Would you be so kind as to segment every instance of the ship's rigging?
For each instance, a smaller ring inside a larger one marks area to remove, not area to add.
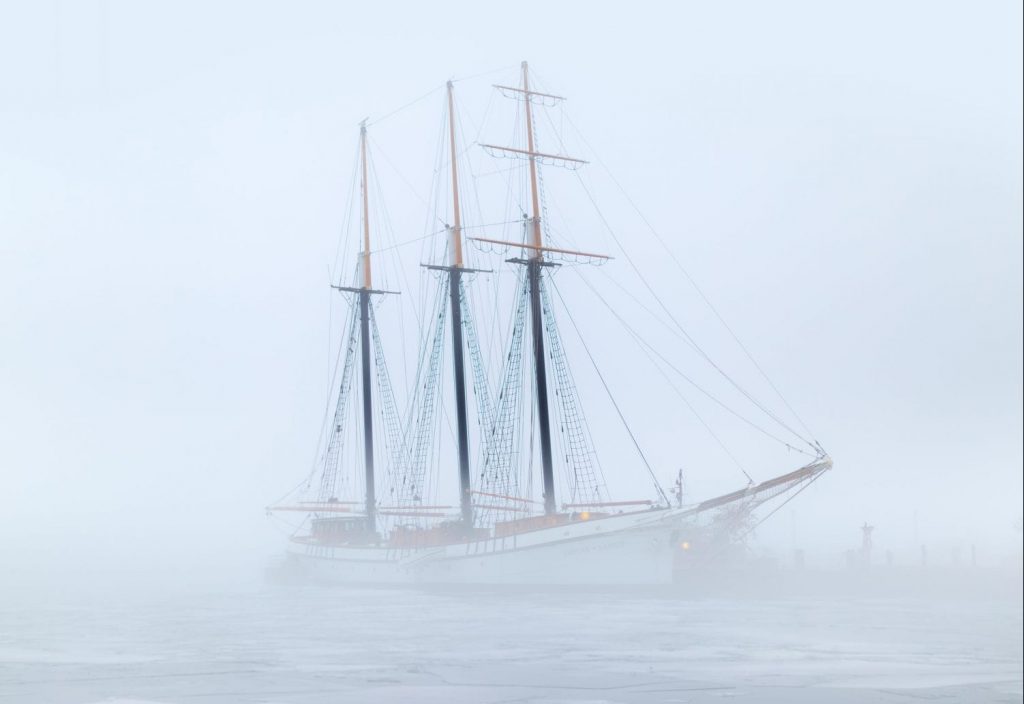
[[[465,225],[457,118],[452,80],[445,87],[445,118],[438,150],[447,159],[448,201],[443,210],[431,216],[431,232],[408,242],[373,247],[371,213],[371,164],[366,121],[360,127],[357,159],[360,250],[352,285],[334,285],[347,299],[347,314],[321,455],[303,490],[272,507],[277,511],[297,510],[312,518],[313,538],[352,544],[386,544],[413,534],[434,535],[430,540],[464,541],[631,511],[672,506],[555,280],[554,272],[564,264],[605,263],[610,257],[553,243],[543,165],[577,170],[588,162],[568,155],[560,137],[556,148],[542,149],[538,137],[536,109],[560,105],[564,98],[533,88],[531,71],[522,63],[519,86],[495,85],[498,94],[516,101],[518,140],[507,147],[473,140],[485,153],[524,164],[525,197],[514,198],[510,173],[497,171],[509,187],[505,218],[496,224],[520,237],[496,237],[484,229],[494,223]],[[688,507],[686,515],[697,515],[735,504],[752,509],[795,487],[801,491],[832,464],[806,427],[716,309],[711,309],[807,434],[801,433],[731,376],[698,343],[643,274],[581,178],[579,182],[623,259],[644,287],[646,302],[630,294],[650,315],[699,356],[775,428],[766,428],[703,387],[646,339],[576,267],[592,301],[599,302],[736,465],[750,483],[745,489]],[[404,409],[397,399],[378,321],[378,299],[388,287],[374,288],[374,254],[415,242],[437,242],[441,234],[444,257],[422,263],[435,290],[419,289],[420,323],[418,352]],[[647,498],[615,496],[610,490],[590,426],[558,318],[566,317],[652,484]],[[802,469],[758,484],[672,379],[684,381],[724,410],[768,438],[812,458]],[[506,264],[513,264],[515,283],[505,335],[498,335],[495,314],[483,340],[474,314],[482,310],[498,311],[501,295],[483,305],[473,284],[480,275],[497,282]],[[494,251],[511,255],[491,270],[468,265],[469,244],[482,256]],[[710,302],[670,251],[671,258],[710,307]],[[441,195],[443,169],[437,168],[434,194]]]

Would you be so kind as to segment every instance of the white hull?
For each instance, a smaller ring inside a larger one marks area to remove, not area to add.
[[[374,546],[358,547],[330,547],[296,544],[291,549],[292,560],[306,573],[318,580],[356,584],[398,584],[421,583],[467,584],[666,584],[672,581],[675,540],[672,534],[684,521],[681,510],[658,510],[576,522],[500,538],[492,538],[438,547],[395,549]]]

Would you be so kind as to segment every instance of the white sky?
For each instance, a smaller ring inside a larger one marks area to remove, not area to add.
[[[857,543],[860,522],[874,522],[876,545],[913,549],[915,514],[919,540],[945,546],[976,542],[992,553],[1019,549],[1022,484],[1022,180],[1021,8],[1017,3],[533,3],[497,6],[480,3],[135,3],[108,1],[3,3],[0,18],[0,448],[5,509],[0,515],[0,551],[41,564],[101,553],[221,554],[228,545],[269,553],[281,547],[260,509],[300,479],[308,468],[324,403],[331,295],[326,287],[342,227],[358,120],[383,116],[452,78],[504,70],[459,84],[460,102],[478,120],[493,79],[514,80],[517,62],[527,58],[549,89],[569,97],[568,114],[835,458],[837,468],[781,515],[763,538],[787,550],[793,542],[835,552]],[[692,419],[635,384],[622,394],[666,483],[678,465],[692,468],[694,491],[734,487],[738,475],[697,445]],[[379,124],[372,137],[421,193],[428,190],[441,104],[438,94]],[[714,326],[627,204],[609,197],[606,214],[664,295],[700,329]],[[427,208],[378,161],[399,241],[421,235]],[[578,246],[608,251],[609,238],[585,221],[572,235]],[[773,469],[742,441],[738,448],[765,479]],[[632,353],[617,339],[596,345],[610,355]],[[600,326],[601,309],[586,308],[582,322]],[[561,208],[573,215],[580,195]]]

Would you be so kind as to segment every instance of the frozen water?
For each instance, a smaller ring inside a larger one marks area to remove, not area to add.
[[[619,592],[496,592],[348,589],[313,586],[270,586],[252,591],[140,599],[86,599],[32,608],[0,606],[0,702],[63,704],[173,704],[185,702],[249,702],[315,704],[330,702],[521,702],[614,704],[638,702],[788,702],[1021,701],[1022,692],[1022,611],[1019,599],[830,598],[777,600],[683,598],[674,590]]]

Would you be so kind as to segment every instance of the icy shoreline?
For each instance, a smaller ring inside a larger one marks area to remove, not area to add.
[[[0,701],[75,704],[146,702],[284,702],[304,704],[331,702],[711,702],[738,695],[757,702],[903,702],[908,694],[955,701],[998,702],[1021,700],[1022,614],[1020,599],[878,598],[808,598],[790,599],[686,598],[676,594],[588,592],[492,592],[342,589],[291,586],[163,599],[95,600],[25,609],[0,606]]]

